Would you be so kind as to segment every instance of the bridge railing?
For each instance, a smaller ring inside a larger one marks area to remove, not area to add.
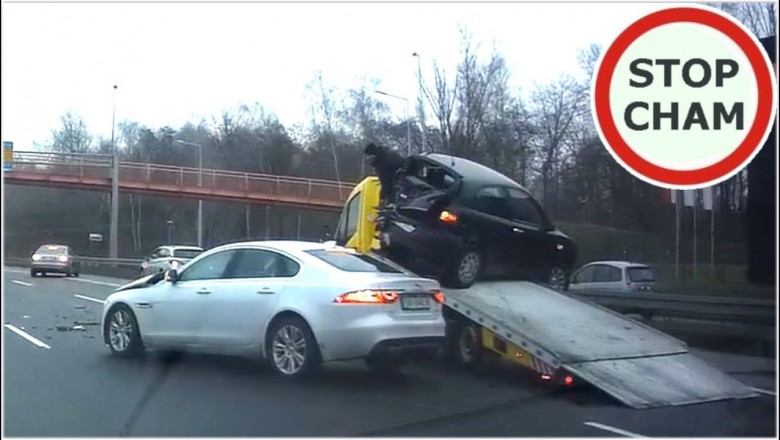
[[[41,152],[14,152],[13,161],[13,171],[19,173],[46,174],[83,179],[110,179],[112,160],[111,155]]]
[[[355,182],[341,182],[266,174],[237,172],[224,170],[192,168],[149,163],[119,162],[119,183],[192,189],[201,188],[204,193],[219,194],[259,194],[279,196],[289,200],[323,203],[336,206],[344,201],[354,186]],[[14,172],[71,177],[86,180],[109,180],[112,176],[112,159],[111,155],[35,152],[14,152]]]
[[[141,182],[174,187],[201,188],[208,193],[233,192],[248,194],[255,193],[279,195],[304,201],[311,200],[340,203],[347,197],[354,186],[352,182],[337,183],[333,181],[264,174],[236,172],[223,170],[203,169],[143,163],[121,162],[120,167],[120,182]]]

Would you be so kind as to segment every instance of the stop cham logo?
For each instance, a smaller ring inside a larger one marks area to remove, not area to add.
[[[772,65],[758,40],[740,23],[731,17],[712,8],[696,6],[665,9],[645,16],[627,27],[602,55],[593,84],[593,115],[603,143],[615,159],[633,175],[656,186],[673,189],[697,189],[711,186],[732,176],[745,167],[765,143],[775,119],[777,88]]]

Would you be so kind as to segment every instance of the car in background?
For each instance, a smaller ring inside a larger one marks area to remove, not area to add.
[[[69,277],[79,277],[81,264],[75,252],[68,246],[56,244],[43,244],[32,254],[31,259],[30,276],[35,277],[39,274],[44,276],[51,273],[55,273],[64,274]]]
[[[623,261],[594,261],[583,266],[573,274],[570,284],[570,291],[574,293],[592,291],[632,293],[639,292],[650,292],[655,290],[656,281],[651,267],[645,264]]]
[[[576,261],[577,249],[573,240],[554,226],[542,208],[526,189],[501,173],[482,165],[462,158],[440,154],[427,154],[408,157],[406,166],[396,176],[396,199],[392,206],[379,211],[377,226],[383,252],[392,260],[425,274],[425,266],[436,271],[443,285],[456,288],[468,288],[481,278],[528,279],[540,281],[560,290],[566,290],[570,273]]]
[[[265,359],[277,373],[286,378],[302,377],[328,362],[363,358],[370,367],[380,371],[394,371],[402,367],[409,353],[420,351],[433,353],[441,348],[446,333],[442,311],[443,296],[436,281],[419,277],[383,258],[361,254],[351,249],[315,242],[283,241],[260,241],[222,245],[203,253],[180,268],[150,275],[120,287],[105,300],[102,318],[103,340],[114,355],[134,355],[148,348],[202,352],[227,355],[243,355]]]
[[[150,255],[145,258],[141,265],[140,271],[140,275],[144,276],[155,273],[162,273],[170,269],[175,269],[179,268],[203,252],[202,248],[195,246],[173,245],[167,245],[156,248]]]

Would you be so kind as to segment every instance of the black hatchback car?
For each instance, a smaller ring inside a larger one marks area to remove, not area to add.
[[[378,213],[377,227],[383,251],[388,257],[418,272],[433,270],[444,285],[456,288],[467,288],[479,279],[530,279],[543,282],[563,291],[568,288],[569,275],[576,261],[577,251],[575,243],[553,225],[541,207],[522,186],[495,170],[465,159],[441,154],[427,154],[408,158],[406,167],[396,175],[396,203]]]

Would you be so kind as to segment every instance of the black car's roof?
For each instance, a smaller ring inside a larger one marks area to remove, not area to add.
[[[522,186],[508,177],[490,168],[475,162],[459,157],[435,153],[429,153],[421,156],[435,162],[443,167],[451,170],[455,172],[471,185],[482,185],[497,184],[509,186],[521,189],[527,191]]]

